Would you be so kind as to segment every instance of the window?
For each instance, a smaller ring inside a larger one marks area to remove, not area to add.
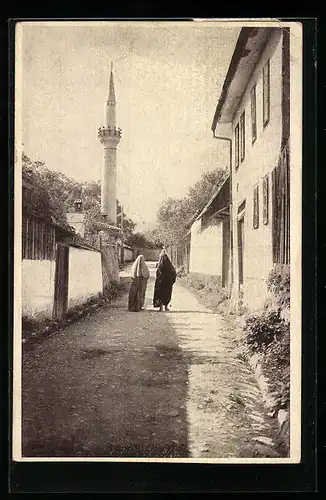
[[[240,150],[241,162],[244,160],[245,156],[245,112],[243,112],[240,118]]]
[[[235,128],[235,167],[238,168],[239,164],[239,124],[237,124],[237,126]]]
[[[259,227],[259,190],[258,185],[254,187],[253,200],[253,228],[256,229]]]
[[[263,123],[264,127],[268,124],[270,117],[270,61],[268,61],[265,65],[263,69]]]
[[[265,176],[263,180],[263,224],[266,225],[268,224],[269,216],[269,181],[268,176]]]
[[[252,142],[256,142],[255,141],[257,137],[257,129],[256,110],[256,86],[254,86],[251,91],[251,115],[252,135]]]

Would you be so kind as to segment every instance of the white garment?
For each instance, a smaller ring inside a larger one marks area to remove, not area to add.
[[[144,257],[143,255],[139,255],[135,261],[132,268],[131,275],[132,278],[141,277],[148,279],[149,277],[149,270],[145,262]]]

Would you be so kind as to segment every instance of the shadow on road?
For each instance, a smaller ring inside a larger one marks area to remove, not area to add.
[[[23,457],[188,457],[186,404],[187,400],[188,374],[187,359],[178,345],[173,328],[169,323],[167,315],[146,311],[126,314],[126,296],[114,306],[100,311],[93,316],[67,328],[60,334],[47,339],[23,355]]]

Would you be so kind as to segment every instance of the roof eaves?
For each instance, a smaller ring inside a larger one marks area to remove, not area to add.
[[[217,123],[220,117],[223,106],[226,100],[228,90],[231,83],[236,73],[240,61],[245,53],[247,42],[253,29],[257,28],[242,28],[238,37],[235,49],[233,53],[229,67],[224,81],[219,101],[218,102],[214,116],[212,125],[211,130],[215,131]]]
[[[230,178],[230,176],[229,173],[223,183],[219,186],[218,190],[214,193],[206,205],[196,218],[195,220],[197,220],[201,218],[208,209],[213,202],[216,198],[222,189],[229,180]]]

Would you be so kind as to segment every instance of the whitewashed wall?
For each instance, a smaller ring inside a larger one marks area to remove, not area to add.
[[[132,261],[133,259],[133,251],[130,249],[125,248],[124,251],[124,257],[125,261]]]
[[[272,266],[272,221],[271,172],[278,162],[280,152],[282,128],[282,38],[279,33],[275,33],[269,41],[250,79],[245,93],[232,123],[233,135],[241,114],[245,109],[245,158],[243,162],[239,159],[239,167],[235,171],[235,158],[233,154],[233,208],[234,260],[234,277],[236,288],[238,284],[238,271],[237,210],[240,203],[245,199],[246,203],[244,226],[244,301],[252,309],[258,308],[263,305],[266,295],[266,279]],[[263,125],[263,67],[270,58],[270,121],[264,129]],[[252,88],[256,83],[256,102],[257,140],[252,144],[251,119],[251,108],[250,93]],[[269,220],[267,225],[263,225],[263,186],[262,179],[267,174],[269,178]],[[259,228],[253,229],[253,189],[257,183],[259,187]]]
[[[22,262],[22,312],[23,316],[33,317],[37,317],[41,316],[51,318],[52,314],[54,295],[55,271],[55,260],[30,260],[24,259]]]
[[[190,263],[189,273],[199,273],[208,274],[212,276],[218,276],[222,277],[222,266],[223,240],[222,223],[208,227],[202,231],[201,228],[201,219],[195,221],[191,228],[191,240]]]
[[[81,304],[87,301],[91,296],[95,296],[102,292],[102,271],[101,256],[100,252],[71,247],[69,249],[69,264],[68,287],[68,309],[78,304]]]

